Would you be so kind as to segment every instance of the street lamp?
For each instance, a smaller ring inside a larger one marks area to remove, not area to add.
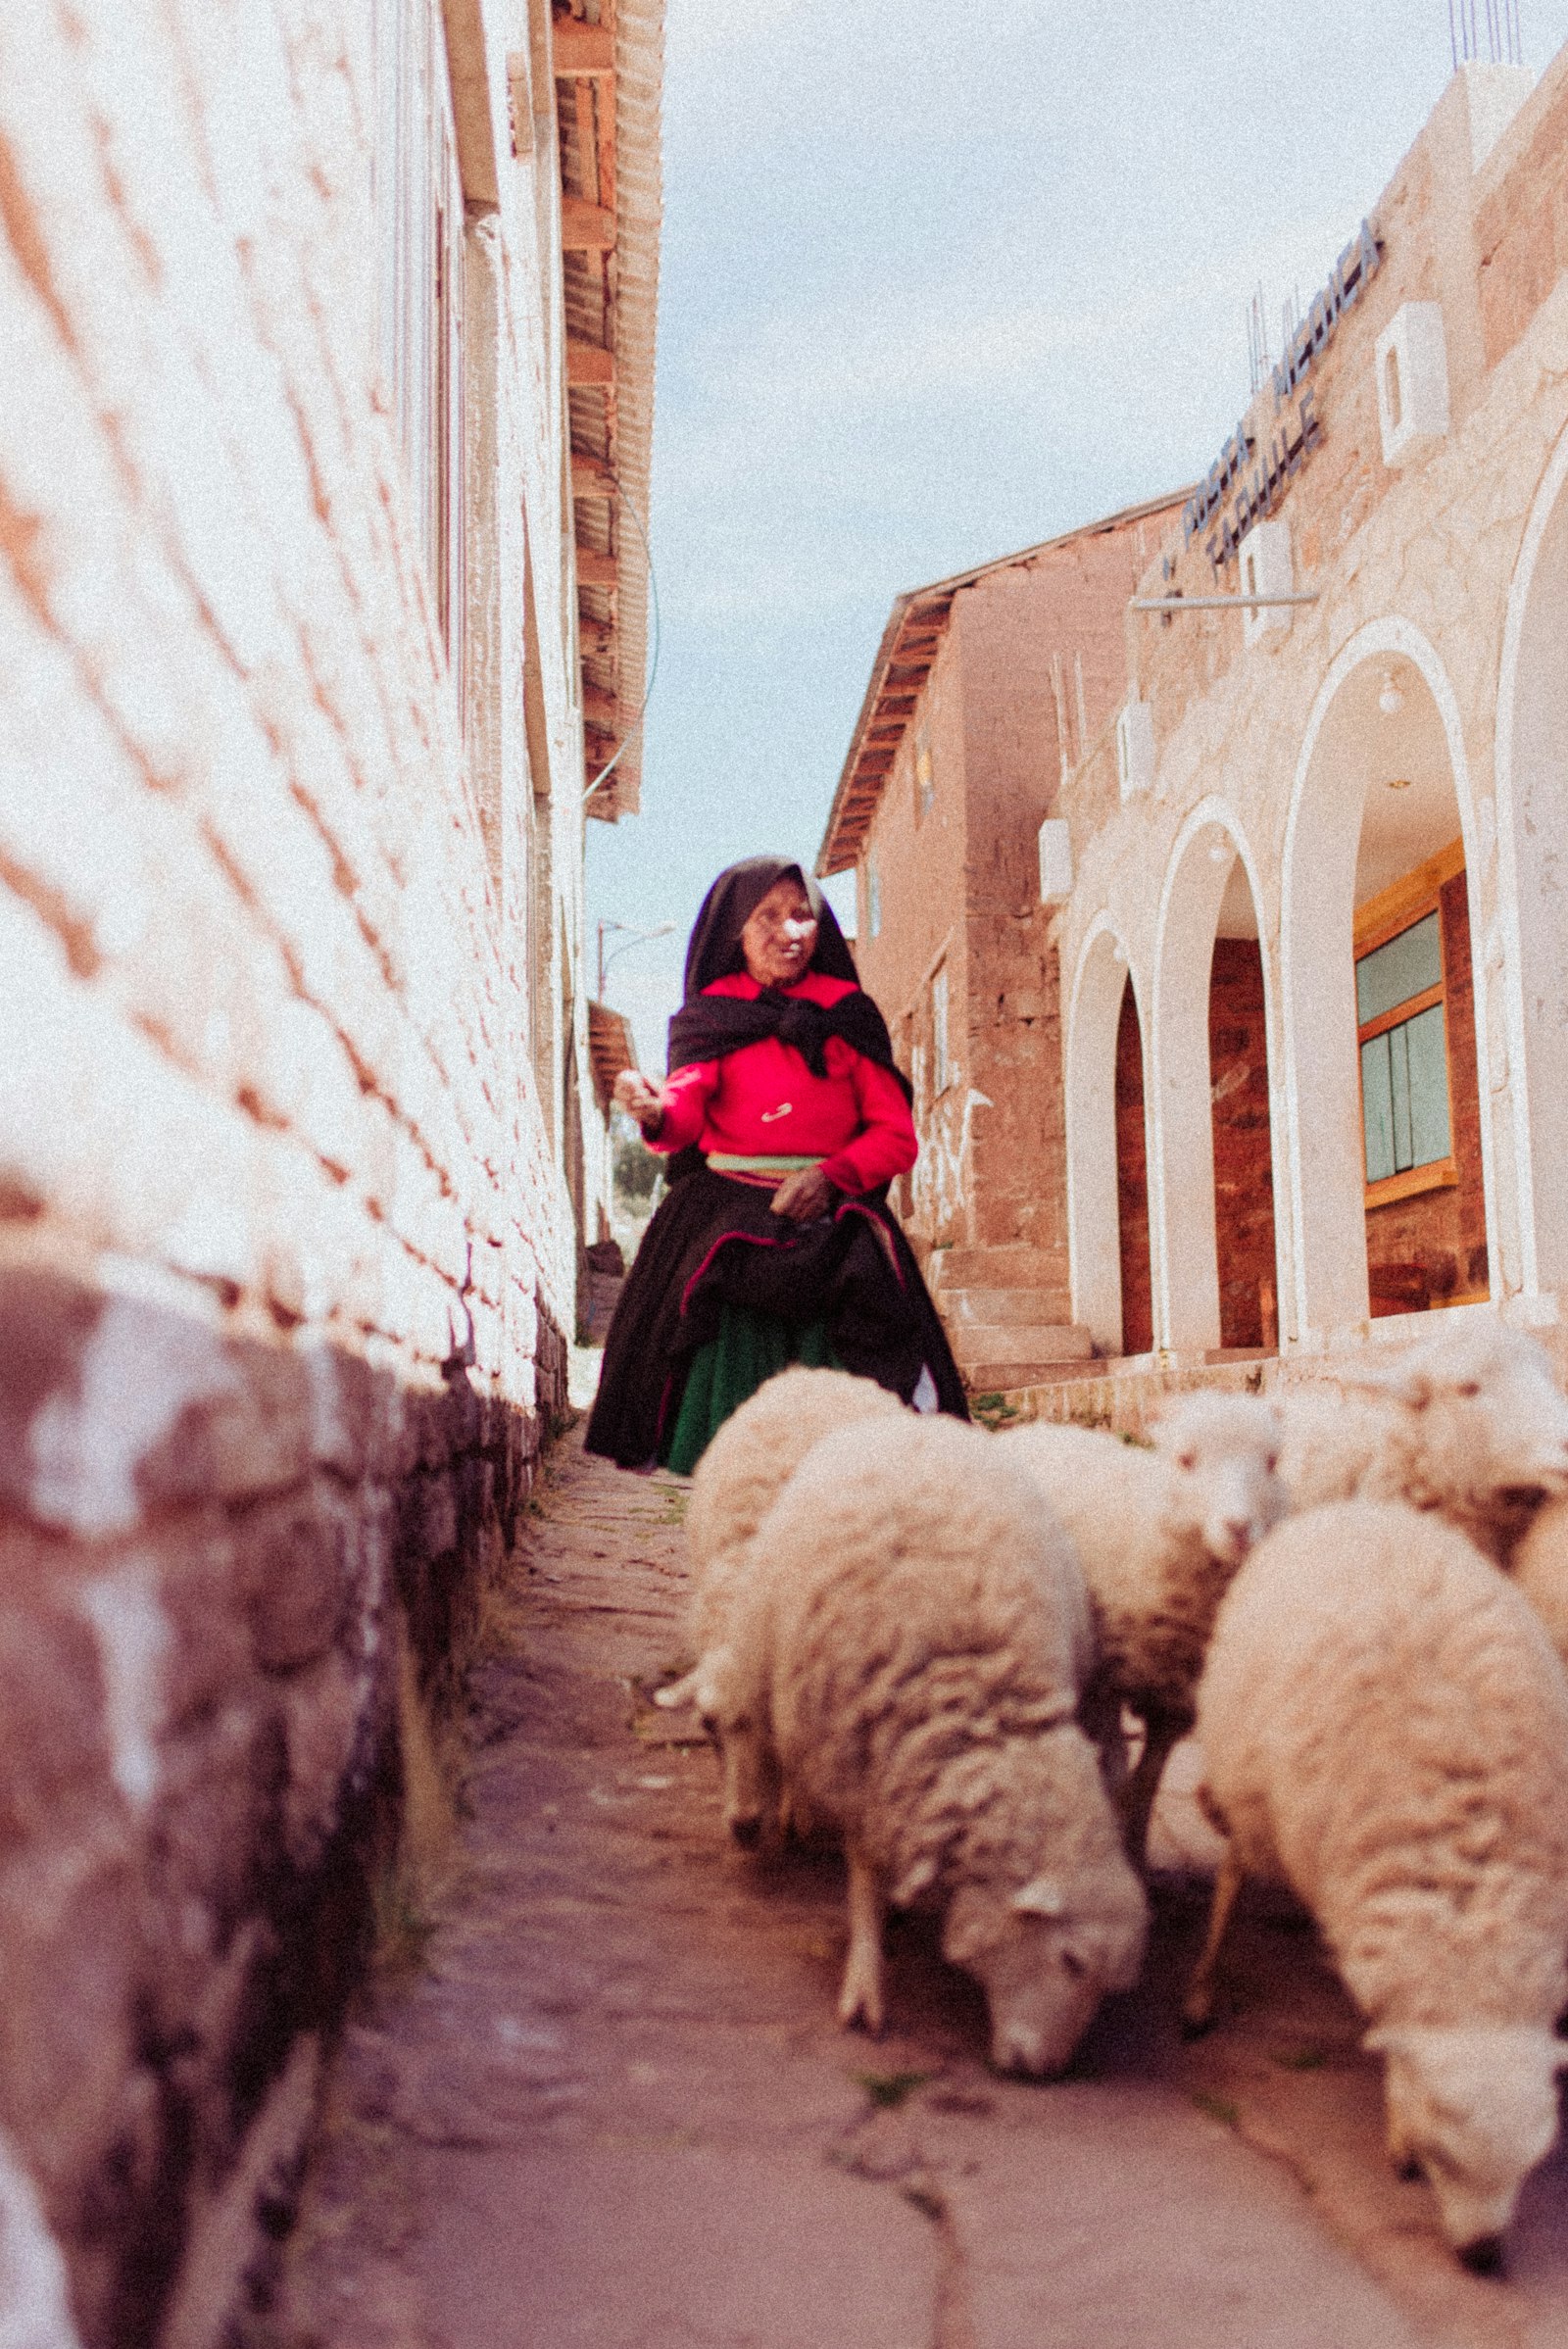
[[[673,921],[665,921],[647,929],[607,917],[599,917],[597,924],[598,941],[597,952],[597,1001],[604,1002],[606,973],[608,966],[632,944],[659,938],[672,933],[677,926]],[[622,945],[613,949],[607,958],[605,951],[605,937],[607,930],[628,933]]]

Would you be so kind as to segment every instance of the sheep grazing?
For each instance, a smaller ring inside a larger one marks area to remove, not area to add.
[[[1082,1717],[1104,1747],[1124,1705],[1145,1723],[1145,1751],[1120,1795],[1129,1851],[1141,1866],[1159,1779],[1172,1748],[1192,1727],[1196,1691],[1214,1616],[1229,1582],[1251,1547],[1287,1510],[1287,1493],[1276,1473],[1281,1428],[1275,1406],[1257,1397],[1207,1391],[1184,1396],[1160,1420],[1154,1452],[1134,1449],[1102,1433],[1037,1422],[1003,1436],[1006,1456],[1026,1472],[1075,1543],[1089,1589],[1102,1660]]]
[[[882,1933],[886,1905],[931,1904],[944,1912],[943,1951],[986,1986],[997,2065],[1038,2074],[1064,2066],[1104,1991],[1131,1986],[1148,1934],[1145,1895],[1124,1855],[1093,1747],[1073,1720],[1091,1648],[1088,1607],[1072,1546],[996,1440],[956,1422],[909,1417],[849,1428],[817,1444],[797,1471],[753,1541],[714,1691],[721,1713],[725,1676],[737,1680],[743,1709],[763,1687],[771,1739],[786,1790],[843,1835],[849,1871],[850,1943],[839,2007],[841,2021],[880,2030],[885,2014]]]
[[[1436,2192],[1446,2234],[1469,2267],[1494,2271],[1522,2181],[1557,2134],[1556,2074],[1568,2058],[1552,2028],[1568,1993],[1568,1681],[1532,1608],[1460,1534],[1439,1520],[1393,1503],[1350,1500],[1294,1517],[1264,1539],[1220,1607],[1197,1702],[1207,1809],[1230,1838],[1207,1943],[1184,2010],[1193,2027],[1211,2019],[1215,1960],[1227,1916],[1246,1875],[1287,1884],[1313,1913],[1347,1989],[1370,2026],[1363,2044],[1384,2054],[1389,2151],[1397,2166],[1419,2165]]]
[[[718,1430],[696,1466],[686,1519],[686,1535],[694,1575],[689,1620],[692,1648],[698,1661],[684,1677],[656,1692],[656,1702],[667,1709],[702,1700],[702,1659],[723,1648],[735,1577],[745,1570],[746,1546],[802,1460],[823,1436],[865,1419],[897,1417],[906,1409],[897,1396],[872,1381],[838,1371],[796,1367],[768,1379]]]
[[[1544,1347],[1525,1333],[1491,1321],[1436,1327],[1430,1337],[1384,1362],[1375,1349],[1355,1368],[1336,1370],[1336,1379],[1351,1391],[1349,1399],[1310,1388],[1295,1388],[1284,1397],[1285,1437],[1281,1472],[1298,1510],[1349,1496],[1396,1501],[1443,1516],[1497,1563],[1504,1563],[1544,1496],[1568,1491],[1568,1407]]]

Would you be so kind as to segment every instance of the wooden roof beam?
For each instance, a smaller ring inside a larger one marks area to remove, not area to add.
[[[553,66],[557,76],[611,74],[614,69],[614,35],[607,24],[594,25],[573,18],[558,16],[553,24]]]
[[[585,725],[607,732],[612,732],[618,720],[618,696],[584,680],[582,694],[582,704]]]
[[[614,359],[612,351],[595,344],[568,336],[566,347],[566,378],[568,386],[612,386],[614,379]]]
[[[590,455],[573,452],[571,458],[571,476],[574,495],[578,497],[593,497],[613,501],[617,495],[614,476],[603,461]]]
[[[615,221],[613,210],[578,197],[562,195],[562,245],[564,252],[607,252],[612,250],[615,242]]]
[[[614,587],[618,580],[618,565],[616,558],[612,554],[578,545],[575,550],[578,586]]]

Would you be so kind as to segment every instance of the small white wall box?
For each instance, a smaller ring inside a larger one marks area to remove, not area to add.
[[[1040,894],[1042,903],[1059,902],[1070,895],[1073,884],[1073,864],[1069,824],[1065,818],[1047,818],[1039,828]]]
[[[1278,596],[1291,594],[1294,584],[1289,522],[1282,517],[1257,522],[1239,542],[1239,590],[1243,595]],[[1263,604],[1243,609],[1244,644],[1248,646],[1286,634],[1292,625],[1294,608],[1287,604]]]
[[[1402,305],[1376,344],[1376,374],[1383,456],[1389,467],[1400,466],[1449,430],[1449,401],[1443,313],[1439,303],[1422,302]]]
[[[1154,759],[1152,709],[1146,701],[1135,699],[1124,705],[1116,720],[1116,752],[1120,798],[1124,802],[1149,790],[1152,783]]]

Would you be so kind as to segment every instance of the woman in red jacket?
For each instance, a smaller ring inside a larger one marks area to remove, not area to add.
[[[916,1406],[966,1416],[961,1381],[908,1246],[886,1203],[886,1186],[917,1156],[907,1084],[895,1065],[883,1017],[858,984],[853,959],[830,907],[798,863],[759,856],[727,868],[706,896],[687,951],[684,1004],[670,1024],[669,1075],[662,1086],[628,1070],[616,1080],[615,1100],[637,1119],[651,1148],[671,1156],[669,1192],[644,1236],[612,1325],[586,1446],[631,1468],[661,1462],[688,1474],[716,1428],[766,1378],[791,1361],[835,1365],[875,1379]]]

